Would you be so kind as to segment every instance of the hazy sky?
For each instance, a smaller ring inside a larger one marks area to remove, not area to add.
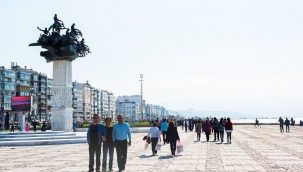
[[[40,33],[35,27],[47,28],[52,24],[55,12],[68,28],[74,22],[76,28],[80,29],[92,52],[88,57],[78,59],[73,62],[73,79],[82,82],[88,80],[93,86],[112,91],[116,96],[125,95],[140,94],[139,74],[144,73],[144,98],[149,103],[162,105],[173,110],[193,108],[197,110],[221,111],[229,111],[247,114],[274,116],[286,114],[303,117],[303,58],[303,1],[258,0],[218,1],[214,0],[204,1],[165,0],[89,1],[12,1],[2,1],[0,6],[1,22],[0,32],[1,64],[10,68],[10,62],[17,62],[21,66],[27,66],[35,70],[45,72],[52,78],[52,63],[46,63],[45,59],[38,55],[44,50],[39,47],[28,47],[28,44],[36,42]]]

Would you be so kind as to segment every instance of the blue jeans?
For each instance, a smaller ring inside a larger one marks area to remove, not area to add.
[[[114,148],[114,144],[113,142],[109,143],[107,142],[103,142],[103,156],[102,167],[105,168],[106,168],[107,162],[107,152],[109,155],[109,169],[112,169],[113,163],[113,158]]]

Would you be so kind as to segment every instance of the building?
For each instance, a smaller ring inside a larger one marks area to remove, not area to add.
[[[38,120],[42,121],[47,120],[48,120],[47,113],[47,75],[42,73],[39,73],[38,76],[38,103],[37,112]]]
[[[51,107],[52,109],[53,98],[53,94],[52,87],[53,79],[49,78],[47,78],[47,91],[46,96],[47,94],[47,100],[46,98],[47,102],[46,104],[47,110],[47,120],[51,120],[52,114]]]
[[[1,66],[0,69],[0,104],[1,108],[3,108],[4,112],[8,112],[11,111],[11,97],[15,95],[15,83],[16,75],[15,71],[8,69],[7,69],[3,66]]]
[[[83,83],[73,82],[72,94],[73,94],[73,101],[72,105],[73,109],[73,120],[76,121],[82,122],[84,121],[83,110],[83,103],[82,105],[83,98],[83,94],[82,96],[83,90]]]
[[[140,113],[139,103],[135,101],[130,101],[126,100],[124,101],[118,101],[116,102],[116,106],[118,114],[123,114],[125,120],[128,121],[132,120],[132,119],[136,120],[140,120],[137,118]]]
[[[88,82],[88,80],[84,85],[83,83],[82,96],[83,113],[83,120],[86,121],[91,121],[92,114],[91,111],[91,86]]]
[[[116,105],[115,101],[116,99],[113,93],[112,92],[108,92],[108,108],[109,114],[113,120],[116,118]]]
[[[142,105],[141,103],[141,96],[139,95],[132,95],[130,96],[118,96],[116,99],[116,106],[118,106],[119,102],[131,102],[133,101],[139,104],[138,107],[139,105],[139,113],[136,114],[135,119],[137,120],[141,120],[142,118],[141,109],[140,107],[142,106],[143,120],[147,119],[145,111],[145,100],[142,100]]]

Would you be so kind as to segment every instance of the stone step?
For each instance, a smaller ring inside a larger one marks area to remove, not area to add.
[[[32,133],[37,134],[61,134],[66,132],[63,131],[50,131],[40,132],[42,131],[34,132],[28,132],[20,131],[22,132],[15,131],[17,132],[2,132],[1,131],[0,136],[5,135],[19,135],[34,134]]]
[[[46,139],[45,137],[45,140],[31,140],[13,141],[0,141],[0,146],[29,146],[44,145],[48,145],[65,144],[72,144],[87,143],[87,139],[86,138],[82,138],[64,139]]]
[[[29,134],[24,134],[8,135],[0,135],[0,141],[3,138],[12,138],[25,137],[23,138],[30,137],[44,137],[59,136],[74,136],[77,134],[73,133],[59,133],[55,134],[57,133],[51,134],[40,134],[33,133]]]
[[[23,137],[7,138],[0,138],[0,142],[3,141],[15,141],[30,140],[34,141],[35,140],[42,140],[49,139],[47,140],[58,139],[69,139],[84,138],[88,138],[85,136],[79,136],[73,135],[71,136],[67,135],[64,135],[60,136],[56,136],[40,137]]]

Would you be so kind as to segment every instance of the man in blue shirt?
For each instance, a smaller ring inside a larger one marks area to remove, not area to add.
[[[127,145],[130,146],[131,146],[131,133],[129,125],[127,123],[123,122],[123,115],[121,114],[117,115],[118,123],[113,126],[112,139],[116,148],[117,158],[117,160],[119,171],[125,170],[125,166],[127,157]],[[128,142],[127,140],[128,137]]]
[[[104,126],[98,123],[99,119],[99,115],[98,114],[94,114],[93,117],[93,123],[91,123],[88,129],[87,136],[87,141],[89,145],[89,172],[93,172],[94,170],[94,155],[96,151],[96,171],[100,171],[100,158],[102,141],[106,141],[107,132]]]

